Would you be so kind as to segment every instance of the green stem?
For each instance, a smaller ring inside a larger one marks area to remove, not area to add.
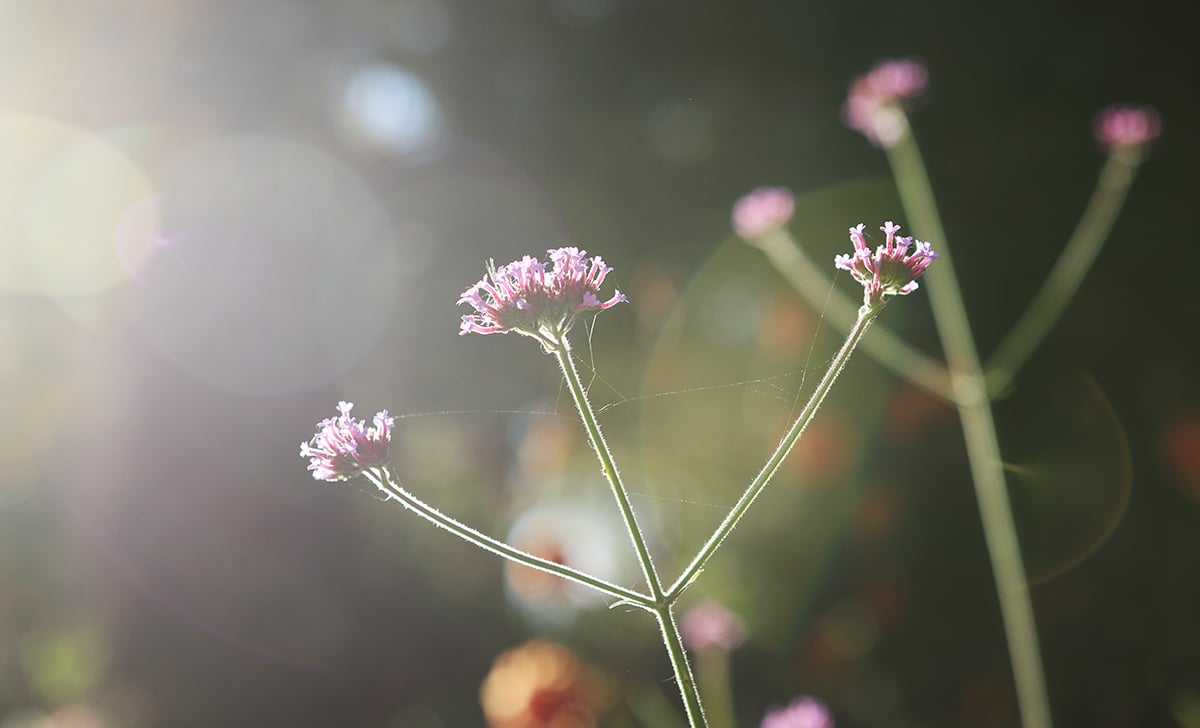
[[[674,601],[696,577],[771,479],[791,451],[799,437],[812,419],[854,350],[871,324],[883,309],[882,305],[871,309],[862,308],[845,341],[798,417],[781,440],[776,449],[716,530],[702,547],[689,565],[667,592],[666,597],[669,601]]]
[[[557,359],[592,446],[600,462],[604,474],[610,485],[634,547],[639,563],[654,602],[653,609],[658,619],[667,652],[672,665],[691,728],[706,728],[704,713],[694,679],[671,610],[673,599],[666,599],[649,550],[616,465],[582,384],[565,335],[560,337],[551,351]]]
[[[588,587],[647,610],[654,611],[655,601],[645,595],[611,583],[564,565],[535,556],[484,534],[444,514],[420,500],[402,487],[389,466],[382,469],[368,470],[363,473],[379,490],[389,497],[398,501],[411,511],[468,542],[508,560],[553,574]]]
[[[848,332],[857,319],[857,304],[849,297],[833,289],[833,283],[802,249],[796,240],[784,230],[776,229],[754,242],[800,295],[804,297],[836,326]],[[899,375],[928,392],[946,401],[950,401],[953,395],[948,371],[944,365],[917,350],[881,324],[872,328],[861,342],[862,350]],[[832,291],[827,301],[821,298],[822,291]]]
[[[992,566],[1014,674],[1023,728],[1050,728],[1052,723],[1033,610],[1005,481],[995,425],[981,367],[948,246],[925,168],[913,136],[908,133],[887,151],[902,202],[915,234],[936,243],[941,259],[926,272],[931,306],[952,374],[954,400],[959,411],[986,542]]]
[[[1100,174],[1096,188],[1078,224],[1044,283],[1010,332],[1006,335],[986,366],[989,391],[994,395],[1002,393],[1009,388],[1016,373],[1048,333],[1078,288],[1102,247],[1124,202],[1136,171],[1138,159],[1120,154],[1110,156]]]

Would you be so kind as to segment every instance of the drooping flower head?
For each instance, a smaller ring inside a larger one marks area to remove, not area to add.
[[[312,471],[314,479],[328,481],[339,481],[352,478],[368,468],[383,466],[388,462],[389,446],[394,420],[385,410],[378,412],[373,419],[373,426],[367,427],[363,420],[355,420],[349,415],[354,404],[343,401],[338,403],[339,417],[328,418],[319,423],[315,434],[311,440],[301,444],[300,455],[310,459],[308,470]]]
[[[873,145],[887,147],[901,140],[907,125],[903,115],[904,103],[922,94],[928,83],[927,69],[919,62],[909,59],[892,59],[880,63],[867,73],[855,78],[849,88],[848,96],[841,110],[842,119],[846,125],[864,134]]]
[[[598,255],[587,259],[585,251],[570,246],[547,251],[552,268],[530,256],[497,268],[489,262],[489,272],[483,279],[463,292],[457,303],[469,303],[477,312],[462,316],[460,335],[469,333],[490,334],[515,332],[538,339],[549,350],[556,348],[579,316],[593,314],[627,300],[618,290],[608,301],[600,302],[599,289],[610,269]]]
[[[1111,153],[1142,147],[1157,138],[1161,132],[1161,123],[1157,113],[1152,107],[1111,106],[1098,113],[1093,122],[1093,133],[1097,141]]]
[[[733,650],[745,641],[745,627],[741,618],[717,602],[704,601],[683,613],[680,625],[681,635],[686,645],[696,651],[715,647],[727,651]]]
[[[794,195],[785,187],[760,187],[740,198],[735,204],[732,215],[732,224],[737,235],[747,241],[754,241],[772,230],[786,226],[793,216],[795,209]]]
[[[880,229],[886,234],[886,242],[872,252],[863,234],[864,224],[849,229],[850,239],[854,247],[854,253],[835,256],[835,266],[851,273],[852,277],[864,286],[864,306],[874,308],[882,304],[885,296],[906,295],[916,290],[919,286],[916,280],[937,256],[930,243],[917,241],[910,237],[896,236],[901,227],[888,220]]]
[[[834,728],[834,721],[828,708],[821,702],[811,697],[803,696],[795,699],[786,707],[775,707],[768,710],[759,728]]]

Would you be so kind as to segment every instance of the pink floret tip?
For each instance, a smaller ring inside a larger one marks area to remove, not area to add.
[[[906,128],[903,110],[907,102],[923,93],[928,83],[928,73],[924,65],[912,59],[892,59],[880,63],[868,72],[854,79],[849,88],[847,99],[844,103],[841,112],[842,119],[847,126],[860,132],[875,146],[890,147],[902,138]]]
[[[737,235],[747,241],[753,241],[773,230],[787,226],[796,211],[794,197],[791,191],[783,187],[759,187],[739,199],[734,205],[732,215],[732,225]]]
[[[316,432],[311,440],[301,444],[300,455],[310,459],[308,470],[312,471],[314,479],[326,481],[339,481],[351,478],[369,468],[380,467],[388,463],[391,433],[395,420],[384,410],[374,415],[372,427],[367,427],[363,420],[356,420],[349,416],[354,404],[343,401],[338,403],[339,417],[325,419],[318,424]]]
[[[580,316],[591,315],[628,300],[619,290],[602,302],[598,292],[610,269],[599,256],[587,257],[586,251],[571,247],[548,250],[548,264],[529,256],[499,267],[489,264],[489,273],[460,296],[458,303],[470,305],[476,312],[462,316],[460,336],[468,333],[489,334],[514,332],[538,339],[548,351],[560,346],[563,338]]]
[[[1161,135],[1161,121],[1156,111],[1152,107],[1111,106],[1098,113],[1093,122],[1093,132],[1096,140],[1110,152],[1146,145]]]
[[[835,256],[835,266],[851,273],[852,277],[864,286],[864,307],[875,308],[883,304],[886,296],[906,295],[918,289],[917,279],[938,256],[929,243],[915,240],[911,237],[896,236],[901,227],[888,220],[880,229],[886,234],[886,242],[872,251],[865,238],[863,231],[865,227],[862,223],[849,229],[850,239],[854,247],[853,253]]]
[[[786,707],[775,707],[768,710],[759,728],[834,728],[834,721],[828,708],[821,702],[811,697],[803,696],[795,699]]]

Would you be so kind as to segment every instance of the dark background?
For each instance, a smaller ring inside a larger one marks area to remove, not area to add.
[[[598,376],[592,389],[665,573],[676,575],[783,431],[797,389],[808,392],[839,338],[755,251],[730,237],[729,207],[759,184],[788,185],[800,200],[792,230],[819,260],[847,250],[846,226],[902,218],[883,155],[838,121],[848,81],[885,57],[912,56],[928,65],[932,85],[913,113],[981,352],[990,353],[1042,280],[1086,203],[1104,156],[1089,134],[1094,112],[1113,102],[1153,104],[1165,126],[1091,275],[996,412],[1034,595],[1054,716],[1060,726],[1200,726],[1200,426],[1193,243],[1200,66],[1190,20],[1167,3],[705,3],[612,1],[0,2],[0,726],[482,726],[478,690],[496,655],[539,635],[562,642],[621,686],[606,723],[638,726],[637,704],[677,698],[650,619],[559,593],[520,596],[496,561],[373,496],[365,484],[329,485],[308,479],[296,449],[341,398],[399,415],[393,461],[412,491],[493,535],[530,521],[550,535],[601,544],[580,556],[628,585],[638,582],[613,510],[549,358],[518,337],[457,337],[456,295],[497,262],[572,242],[604,256],[632,303],[606,313],[575,344]],[[859,353],[789,465],[684,600],[719,599],[744,617],[750,638],[731,657],[739,725],[756,726],[767,706],[809,693],[829,703],[841,726],[1017,726],[1003,632],[956,416]],[[921,292],[890,307],[884,322],[938,356],[928,305]]]

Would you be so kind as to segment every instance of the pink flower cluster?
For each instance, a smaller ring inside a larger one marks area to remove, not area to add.
[[[881,304],[885,296],[906,295],[916,290],[919,286],[916,280],[938,256],[929,243],[895,235],[901,227],[888,220],[880,229],[886,234],[886,242],[872,253],[863,233],[864,225],[860,224],[849,229],[850,238],[854,248],[854,253],[835,256],[835,266],[850,273],[864,288],[864,305],[873,308]],[[908,254],[909,247],[914,247],[913,252]]]
[[[813,698],[805,696],[796,698],[786,707],[769,709],[762,722],[760,728],[834,728],[834,721],[828,708],[821,702]]]
[[[894,59],[882,62],[867,73],[854,79],[850,86],[848,96],[842,108],[842,118],[846,125],[862,133],[876,146],[891,146],[901,139],[906,127],[902,111],[903,103],[921,94],[927,86],[928,76],[926,68],[918,62],[910,59]]]
[[[738,236],[748,241],[752,241],[775,229],[780,228],[788,224],[794,215],[795,205],[793,194],[785,187],[760,187],[738,199],[734,206],[732,216],[733,227]]]
[[[489,334],[515,332],[538,339],[549,349],[555,347],[580,315],[593,314],[627,300],[619,291],[602,303],[597,293],[606,276],[611,270],[598,255],[587,259],[585,251],[570,246],[547,251],[553,267],[547,271],[547,265],[530,256],[496,268],[489,266],[489,274],[462,293],[458,301],[473,306],[475,313],[462,316],[460,335],[470,333]]]
[[[339,417],[327,418],[318,424],[317,432],[310,441],[301,444],[300,455],[310,459],[308,470],[312,471],[315,480],[338,481],[352,478],[368,468],[384,466],[388,461],[390,437],[395,420],[384,410],[374,415],[372,427],[367,427],[364,421],[351,418],[352,403],[343,401],[338,403]]]
[[[1093,133],[1098,142],[1110,152],[1143,145],[1157,138],[1161,132],[1161,123],[1157,112],[1150,107],[1112,106],[1101,111],[1096,117],[1093,123]]]

